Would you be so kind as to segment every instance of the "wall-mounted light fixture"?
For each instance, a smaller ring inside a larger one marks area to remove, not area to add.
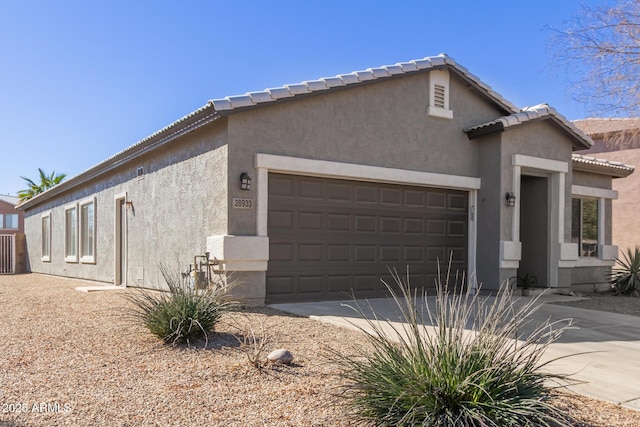
[[[126,201],[125,204],[127,208],[132,209],[133,209],[133,202],[131,201]]]
[[[244,172],[240,174],[240,179],[241,189],[244,190],[250,190],[251,188],[251,180],[252,180],[248,173]]]
[[[514,193],[512,192],[507,192],[505,197],[507,206],[511,207],[515,206],[516,202],[516,197]]]

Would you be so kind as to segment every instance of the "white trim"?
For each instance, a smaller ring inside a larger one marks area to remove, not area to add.
[[[603,260],[598,258],[592,257],[583,257],[578,260],[572,262],[571,267],[610,267],[614,265],[616,261],[607,260]]]
[[[519,241],[500,241],[500,260],[509,261],[520,261],[522,257],[522,243]]]
[[[606,216],[605,203],[605,198],[599,198],[598,201],[598,238],[597,236],[598,242],[598,258],[605,259],[601,250],[605,243],[605,229],[606,225],[605,220]]]
[[[520,241],[520,206],[521,186],[521,166],[514,165],[513,168],[513,177],[512,190],[516,196],[517,203],[513,206],[512,225],[512,241]],[[506,202],[502,199],[501,199],[502,203]]]
[[[477,242],[477,224],[475,211],[477,204],[477,191],[481,186],[481,178],[453,175],[449,175],[382,167],[284,156],[255,153],[255,166],[258,170],[256,187],[257,193],[256,231],[258,236],[268,236],[268,173],[273,172],[289,174],[312,176],[396,184],[446,188],[469,191],[468,240],[468,268],[467,277],[475,277]]]
[[[78,222],[79,224],[78,215],[78,207],[77,203],[73,203],[65,206],[64,209],[64,250],[65,262],[72,263],[78,263],[78,254],[79,250],[78,239]],[[68,255],[69,251],[67,245],[69,231],[67,228],[67,212],[75,209],[75,255]]]
[[[444,109],[439,107],[432,106],[428,106],[427,109],[427,114],[428,116],[441,118],[448,119],[452,119],[453,117],[453,111],[448,109]]]
[[[96,218],[97,214],[96,197],[91,197],[78,202],[78,231],[79,229],[78,238],[78,254],[80,263],[95,264],[96,246],[96,239],[97,235],[96,230]],[[93,227],[92,234],[91,255],[83,255],[83,240],[84,236],[83,225],[84,225],[83,218],[83,207],[88,205],[93,205],[92,223]]]
[[[618,199],[618,191],[613,190],[598,188],[576,185],[572,185],[571,189],[572,195],[576,196],[589,197],[609,199]]]
[[[512,166],[521,166],[529,168],[552,172],[567,173],[568,171],[568,163],[566,162],[548,159],[529,156],[518,154],[514,154],[512,160]]]
[[[476,240],[477,232],[477,190],[469,190],[468,203],[468,249],[467,282],[472,286],[474,293],[477,289],[476,261],[477,253],[477,238]]]
[[[269,257],[269,239],[265,236],[246,236],[224,235],[207,236],[206,244],[207,250],[212,258],[216,259],[219,263],[217,268],[222,271],[266,271]]]
[[[556,266],[560,266],[561,252],[560,246],[564,241],[565,187],[566,179],[565,175],[569,170],[568,162],[515,154],[512,156],[513,176],[513,190],[516,196],[517,203],[513,210],[512,219],[512,241],[520,241],[520,222],[521,178],[523,174],[548,177],[549,223],[548,272],[547,282],[549,287],[556,287],[558,283],[557,270]],[[518,268],[514,261],[509,260],[501,261],[501,268]]]
[[[429,104],[427,108],[427,115],[440,118],[451,119],[453,118],[453,112],[450,108],[450,76],[448,70],[433,70],[429,72]],[[435,89],[437,85],[441,86],[444,91],[443,97],[444,106],[436,106],[435,101]]]
[[[560,243],[560,261],[575,261],[579,259],[579,245],[576,243],[570,243],[564,242],[566,243]]]
[[[363,181],[391,183],[468,190],[480,190],[481,182],[480,178],[456,175],[451,175],[391,168],[330,161],[309,159],[257,153],[255,158],[255,166],[259,169],[266,169],[270,172],[274,172],[323,177],[332,177],[342,179],[351,179]]]
[[[44,262],[51,262],[51,250],[52,246],[51,241],[52,234],[51,211],[41,214],[41,238],[44,239],[44,234],[42,234],[42,230],[43,220],[48,217],[48,254],[46,257],[44,254],[44,241],[41,241],[41,260]]]
[[[258,236],[268,236],[268,226],[267,222],[268,214],[268,169],[264,168],[259,168],[257,171],[257,177],[256,181],[257,195],[256,221],[257,233]],[[258,163],[258,158],[256,155],[256,163]]]

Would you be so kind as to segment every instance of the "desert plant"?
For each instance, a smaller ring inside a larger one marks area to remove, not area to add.
[[[559,387],[567,377],[545,372],[541,357],[548,345],[558,339],[571,324],[570,320],[552,322],[548,320],[537,326],[532,325],[531,316],[539,306],[535,304],[537,298],[531,299],[520,308],[516,306],[507,287],[503,286],[494,298],[486,298],[470,292],[455,292],[455,285],[450,289],[448,281],[436,283],[435,308],[430,308],[425,293],[420,304],[416,292],[411,296],[408,273],[405,280],[394,272],[393,276],[397,286],[386,285],[399,310],[402,324],[380,320],[371,306],[363,307],[356,302],[354,308],[366,321],[366,326],[355,326],[367,333],[371,347],[360,349],[357,355],[335,354],[335,361],[341,366],[341,376],[347,380],[343,395],[358,417],[379,426],[540,426],[566,423],[565,415],[553,407],[549,400],[554,388],[553,381]]]
[[[153,334],[162,339],[165,343],[173,345],[182,344],[190,345],[196,340],[204,338],[206,347],[208,340],[208,333],[213,331],[223,313],[231,307],[232,301],[227,298],[226,287],[218,285],[213,285],[203,289],[197,289],[190,283],[188,275],[173,274],[164,267],[160,266],[161,272],[169,289],[169,292],[141,290],[123,295],[133,304],[130,313],[134,320],[140,322]]]
[[[613,293],[620,295],[635,296],[640,296],[640,247],[637,246],[633,249],[628,247],[625,254],[623,251],[622,257],[618,257],[609,277]]]
[[[531,289],[537,285],[537,276],[533,275],[529,273],[527,273],[523,275],[518,277],[518,278],[524,289]]]
[[[257,328],[247,319],[246,319],[243,330],[243,334],[240,336],[236,336],[240,344],[242,350],[247,357],[249,364],[259,370],[262,370],[267,364],[266,354],[264,354],[267,346],[273,344],[273,336],[269,333],[265,327],[264,322],[260,322],[259,328]]]

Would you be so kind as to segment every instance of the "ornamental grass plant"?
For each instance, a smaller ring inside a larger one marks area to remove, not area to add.
[[[634,249],[628,248],[621,256],[616,259],[616,264],[612,269],[610,276],[610,280],[612,291],[615,295],[640,296],[640,247],[636,246]]]
[[[221,284],[211,284],[204,289],[197,289],[185,275],[171,273],[166,267],[160,265],[160,270],[169,289],[168,292],[141,290],[124,295],[132,304],[130,314],[134,321],[142,323],[150,332],[160,338],[167,344],[175,345],[184,344],[189,346],[196,341],[205,338],[205,348],[208,342],[208,333],[213,332],[223,313],[230,309],[233,303],[227,296],[228,287]]]
[[[400,323],[381,319],[367,302],[364,307],[356,301],[354,308],[366,321],[366,326],[357,327],[367,334],[371,346],[355,355],[335,354],[335,361],[341,366],[341,376],[348,380],[342,395],[359,419],[380,426],[546,426],[569,425],[571,421],[549,402],[553,389],[567,383],[567,377],[545,372],[541,358],[548,345],[557,340],[571,324],[570,320],[534,324],[532,316],[539,306],[535,297],[520,307],[515,304],[510,291],[504,286],[490,299],[470,290],[463,292],[447,281],[437,283],[434,308],[429,307],[426,296],[411,291],[408,274],[405,279],[393,272],[394,286],[385,282],[401,316]]]

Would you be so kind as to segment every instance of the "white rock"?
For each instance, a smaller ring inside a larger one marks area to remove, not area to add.
[[[294,357],[290,351],[286,349],[277,349],[268,354],[267,361],[274,364],[289,364],[292,362]]]

